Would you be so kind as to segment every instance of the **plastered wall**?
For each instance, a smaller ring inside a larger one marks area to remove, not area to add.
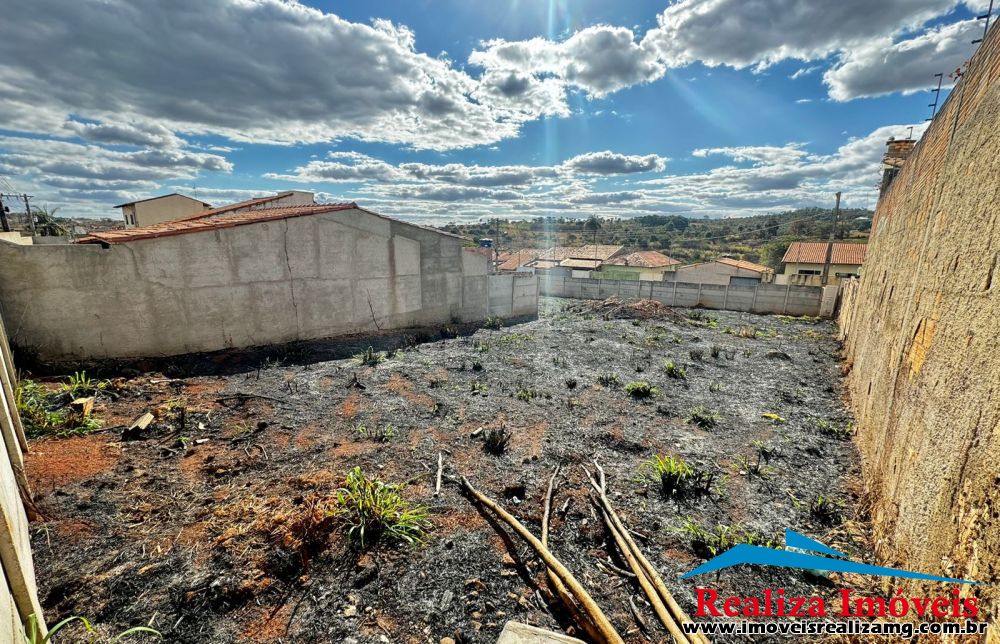
[[[863,457],[865,482],[873,499],[878,557],[884,562],[924,572],[996,583],[1000,580],[1000,271],[1000,56],[1000,32],[994,27],[955,89],[878,205],[861,282],[846,289],[841,311],[848,387],[858,426],[857,440]],[[993,586],[965,590],[986,599],[985,609],[994,625],[992,639],[997,642],[998,590]]]
[[[43,360],[159,356],[273,344],[375,330],[479,320],[491,314],[509,315],[513,283],[510,279],[503,306],[494,312],[490,305],[493,290],[502,289],[498,276],[487,275],[487,259],[462,251],[462,240],[355,209],[111,245],[107,249],[95,244],[26,247],[0,243],[0,265],[16,268],[0,273],[0,300],[14,343],[35,349]],[[532,308],[521,303],[518,315],[537,312],[537,296]]]

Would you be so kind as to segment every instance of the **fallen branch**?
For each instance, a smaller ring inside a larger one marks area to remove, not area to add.
[[[627,562],[632,569],[661,621],[677,642],[685,643],[690,641],[696,644],[708,644],[708,640],[704,635],[695,633],[687,636],[678,628],[678,623],[691,623],[690,619],[677,603],[650,562],[645,557],[618,516],[606,494],[606,480],[603,468],[594,460],[599,477],[598,483],[584,467],[587,478],[596,494],[602,516]],[[664,609],[669,607],[669,613]]]
[[[550,585],[566,609],[574,623],[585,632],[590,639],[598,641],[601,635],[589,618],[581,611],[578,605],[563,583],[551,568],[546,569]],[[544,506],[541,530],[541,542],[543,546],[548,547],[549,524],[551,513],[551,505],[555,487],[555,481],[562,467],[557,466],[549,480]]]
[[[476,490],[466,478],[462,475],[461,482],[466,491],[478,502],[493,512],[527,542],[548,567],[568,589],[579,603],[583,612],[590,618],[599,635],[595,640],[602,643],[624,644],[623,640],[600,608],[589,594],[561,562],[533,535],[516,519],[493,501]]]

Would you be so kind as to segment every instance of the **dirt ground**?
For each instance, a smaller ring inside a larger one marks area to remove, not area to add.
[[[118,383],[118,399],[100,399],[95,412],[109,429],[88,436],[33,440],[26,464],[45,521],[31,526],[37,576],[48,620],[81,614],[111,630],[148,623],[172,642],[436,642],[494,642],[506,620],[514,619],[557,630],[571,626],[559,608],[544,601],[545,572],[523,543],[486,517],[450,482],[436,498],[433,491],[438,452],[443,452],[446,476],[464,475],[538,534],[546,486],[555,465],[563,465],[551,535],[553,551],[585,585],[629,642],[663,641],[665,636],[634,583],[603,564],[625,567],[590,505],[582,468],[596,459],[606,468],[611,499],[685,610],[695,609],[695,583],[744,596],[775,585],[796,593],[833,594],[832,582],[800,572],[743,567],[687,581],[678,578],[712,555],[690,526],[728,526],[781,546],[786,526],[866,560],[856,486],[858,457],[850,441],[819,430],[820,420],[842,427],[850,421],[843,402],[837,344],[831,322],[709,311],[654,311],[651,319],[629,319],[630,310],[606,312],[595,303],[544,298],[539,320],[405,347],[375,367],[349,359],[316,361],[272,357],[240,373],[174,378],[130,371]],[[290,527],[325,503],[354,465],[390,483],[402,483],[405,498],[429,507],[433,527],[419,546],[385,544],[360,553],[338,531],[303,548],[286,538]],[[714,475],[711,493],[687,497],[665,496],[642,464],[655,455],[675,455]],[[508,452],[498,457],[484,452],[481,429],[503,427],[513,434]],[[124,441],[118,429],[149,410],[157,419],[140,437]],[[659,390],[650,399],[634,399],[623,390],[631,381],[645,381]],[[702,428],[686,420],[697,406],[719,417],[714,427]],[[357,431],[391,425],[393,436],[379,443]],[[833,517],[811,510],[820,496],[835,500]],[[630,608],[631,595],[650,630],[644,635]],[[687,377],[670,377],[663,366],[671,360]],[[348,386],[354,373],[364,388]]]

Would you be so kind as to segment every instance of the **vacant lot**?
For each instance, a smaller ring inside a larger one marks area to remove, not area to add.
[[[657,306],[619,307],[590,302],[543,299],[544,314],[536,321],[401,347],[389,356],[310,362],[307,355],[273,356],[243,373],[175,378],[149,372],[111,380],[99,393],[95,412],[106,430],[87,435],[34,439],[27,462],[44,521],[34,524],[32,535],[41,594],[48,617],[82,614],[111,629],[151,623],[174,642],[307,641],[492,642],[509,618],[558,629],[569,625],[561,611],[545,602],[545,573],[520,540],[506,538],[449,482],[434,496],[438,453],[443,453],[445,477],[463,474],[538,533],[546,484],[556,464],[563,466],[551,536],[553,550],[590,591],[629,641],[646,641],[630,606],[631,596],[656,642],[665,637],[632,581],[613,570],[623,566],[589,503],[582,467],[597,459],[607,472],[612,499],[683,607],[694,610],[694,581],[677,577],[736,541],[782,544],[788,526],[861,558],[851,487],[857,460],[841,395],[837,348],[830,322],[718,312],[669,311]],[[336,518],[335,492],[351,468],[400,486],[403,498],[428,508],[430,525],[421,544],[384,540],[361,550]],[[731,570],[696,581],[745,596],[771,584],[802,592],[831,592],[824,580],[789,571]],[[656,456],[680,458],[701,475],[700,488],[666,494],[648,462]],[[118,429],[149,410],[156,416],[149,428],[124,441]],[[494,455],[483,448],[492,429],[511,434],[506,450]]]

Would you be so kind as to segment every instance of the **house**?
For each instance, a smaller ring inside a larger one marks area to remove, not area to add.
[[[842,279],[858,277],[865,257],[867,244],[838,242],[792,242],[782,259],[784,266],[783,274],[775,281],[780,284],[809,285],[814,286],[822,285],[822,276],[829,256],[829,265],[827,271],[827,284],[839,284]]]
[[[18,317],[31,310],[20,330],[22,340],[46,360],[162,356],[276,344],[411,327],[437,327],[448,323],[537,314],[537,280],[531,275],[491,275],[486,257],[463,251],[464,237],[380,215],[351,203],[271,207],[259,207],[143,227],[91,233],[75,243],[44,247],[0,243],[0,265],[12,268],[0,277],[0,304]]]
[[[537,258],[526,265],[532,269],[544,271],[551,276],[562,275],[569,277],[590,277],[590,272],[597,269],[606,261],[624,252],[624,246],[615,245],[590,244],[577,247],[553,247],[541,252]]]
[[[634,252],[612,258],[602,264],[599,271],[595,272],[592,276],[599,279],[612,279],[662,281],[666,272],[675,270],[681,263],[677,260],[657,251],[648,250]]]
[[[769,283],[774,280],[774,271],[768,267],[752,262],[725,257],[721,257],[716,260],[677,267],[673,270],[664,274],[666,280],[680,282],[721,285],[752,286]]]
[[[211,204],[177,193],[170,194],[126,203],[114,206],[121,209],[126,228],[144,227],[161,223],[167,221],[185,218],[202,212],[211,208]]]
[[[233,214],[266,208],[315,205],[314,194],[310,192],[293,190],[266,196],[254,198],[214,208],[210,204],[193,199],[177,193],[119,205],[122,210],[127,228],[146,227],[170,221],[179,221]]]
[[[514,251],[508,251],[500,254],[498,258],[499,264],[497,268],[499,272],[520,272],[531,273],[535,270],[528,265],[537,259],[543,251],[536,249],[523,249]]]

